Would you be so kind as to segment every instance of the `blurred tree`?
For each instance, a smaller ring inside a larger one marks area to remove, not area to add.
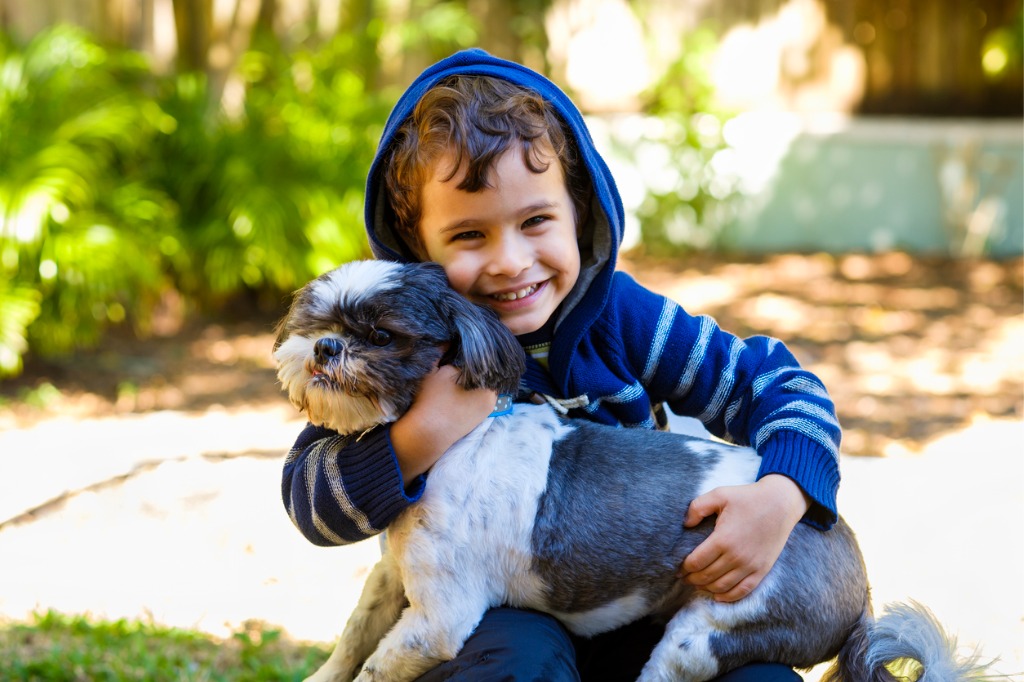
[[[27,350],[42,355],[66,353],[96,343],[109,325],[128,323],[141,335],[150,331],[152,314],[161,300],[183,300],[185,311],[220,310],[244,297],[276,309],[285,294],[339,262],[367,255],[361,224],[365,175],[398,83],[402,85],[427,64],[458,49],[482,43],[499,55],[545,70],[544,14],[552,1],[420,0],[93,0],[22,3],[0,0],[0,24],[32,39],[19,41],[0,31],[0,309],[0,375],[17,372]],[[177,56],[162,67],[156,52],[176,43]],[[64,22],[95,27],[95,35]],[[153,52],[123,49],[124,44]]]
[[[177,43],[177,61],[179,70],[203,72],[207,69],[213,20],[213,0],[173,0],[173,5]]]
[[[651,254],[674,254],[686,249],[715,247],[720,230],[735,217],[738,179],[715,160],[729,154],[723,133],[725,122],[733,115],[716,105],[711,74],[711,61],[718,43],[716,31],[706,27],[688,33],[680,55],[644,95],[643,110],[648,122],[639,138],[618,139],[618,145],[626,150],[622,157],[631,159],[645,177],[646,195],[636,212],[640,223],[642,242],[639,248]]]
[[[178,72],[199,72],[205,74],[210,94],[209,101],[211,107],[218,108],[223,100],[225,88],[242,55],[249,47],[255,32],[260,31],[265,35],[272,35],[274,18],[276,11],[276,0],[234,0],[232,11],[219,17],[214,15],[214,0],[173,0],[175,23],[178,46]]]
[[[468,14],[478,19],[479,25],[479,44],[497,56],[522,63],[546,74],[550,68],[547,59],[548,37],[544,22],[549,9],[555,4],[554,0],[517,0],[513,2],[497,2],[493,0],[465,0]]]
[[[142,94],[147,69],[137,54],[106,51],[82,31],[63,25],[40,34],[22,51],[3,36],[0,45],[0,169],[0,319],[0,374],[17,372],[26,343],[41,353],[58,353],[95,342],[108,324],[122,322],[130,315],[142,323],[166,281],[161,254],[151,246],[174,232],[173,208],[165,195],[136,180],[135,171],[143,163],[149,143],[169,121],[159,107]]]
[[[377,10],[375,0],[346,0],[342,9],[342,16],[338,26],[338,37],[349,36],[353,42],[354,70],[360,77],[368,90],[377,90],[380,86],[380,76],[381,62],[379,54],[379,43],[384,23]]]
[[[214,104],[205,72],[190,71],[164,78],[154,76],[138,53],[105,48],[79,29],[60,26],[43,33],[22,49],[0,35],[0,224],[0,375],[18,372],[26,348],[40,354],[60,354],[97,342],[106,326],[128,321],[145,334],[157,302],[171,289],[184,294],[192,309],[215,309],[248,296],[276,309],[285,294],[340,262],[367,255],[361,223],[364,179],[390,102],[367,86],[352,68],[354,45],[347,37],[335,37],[317,49],[302,48],[286,53],[275,39],[258,42],[241,56],[233,73],[241,87],[240,109],[230,114]]]

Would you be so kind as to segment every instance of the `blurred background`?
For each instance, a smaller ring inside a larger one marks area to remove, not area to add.
[[[873,252],[895,250],[962,255],[1018,255],[1024,247],[1022,204],[1022,4],[1020,0],[760,0],[724,4],[702,0],[451,0],[0,0],[0,373],[17,374],[26,351],[49,356],[96,344],[110,326],[129,326],[140,334],[166,333],[192,311],[220,310],[243,300],[265,307],[334,264],[366,254],[361,223],[363,180],[386,114],[400,90],[425,66],[458,49],[477,45],[546,73],[575,97],[615,170],[631,217],[628,245],[659,255],[695,250]]]
[[[779,336],[831,390],[844,430],[840,508],[861,535],[879,609],[887,600],[919,598],[962,635],[963,646],[1004,660],[996,669],[1008,679],[1024,679],[1024,542],[1018,528],[1024,508],[1024,0],[982,0],[0,0],[0,677],[7,679],[299,679],[327,655],[324,646],[352,606],[377,549],[374,541],[333,551],[311,547],[293,530],[278,503],[280,462],[303,423],[277,387],[270,355],[273,325],[294,289],[341,262],[368,256],[362,224],[363,182],[386,116],[399,93],[425,66],[462,48],[478,46],[541,71],[574,96],[616,178],[628,213],[623,268],[695,313],[710,313],[730,332]]]

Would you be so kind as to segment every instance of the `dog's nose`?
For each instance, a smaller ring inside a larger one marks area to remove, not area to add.
[[[343,349],[343,345],[339,339],[331,337],[325,337],[317,340],[314,345],[314,355],[317,362],[321,365],[329,361],[341,353]]]

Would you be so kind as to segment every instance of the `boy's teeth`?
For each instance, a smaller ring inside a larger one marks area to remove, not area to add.
[[[532,285],[528,287],[517,291],[497,294],[492,295],[492,297],[500,301],[510,301],[519,299],[530,295],[537,289],[537,285]]]

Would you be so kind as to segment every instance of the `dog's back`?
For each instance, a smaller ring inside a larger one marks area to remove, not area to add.
[[[545,492],[540,498],[532,538],[535,568],[548,587],[546,608],[560,617],[578,634],[590,635],[616,627],[656,610],[667,609],[673,613],[693,592],[676,578],[684,558],[710,533],[711,522],[693,530],[684,530],[683,523],[690,500],[709,488],[706,484],[718,468],[729,469],[732,478],[752,481],[757,469],[749,452],[699,439],[647,430],[614,428],[581,421],[567,422],[567,432],[553,444]],[[724,462],[723,454],[736,454],[732,462]]]
[[[547,487],[541,498],[533,536],[535,566],[549,588],[548,607],[580,634],[593,634],[619,625],[611,614],[619,603],[624,623],[654,611],[667,619],[698,595],[676,576],[684,558],[712,531],[713,519],[694,529],[684,529],[683,522],[691,499],[716,487],[754,482],[761,461],[754,450],[677,434],[607,427],[586,422],[572,422],[571,431],[554,445]],[[798,627],[781,629],[761,646],[754,637],[740,643],[735,637],[724,638],[715,652],[719,659],[775,660],[774,651],[785,649],[793,658],[787,662],[795,666],[810,665],[834,655],[868,605],[868,585],[862,557],[849,527],[842,520],[827,533],[799,523],[774,569],[755,593],[737,605],[736,611],[763,611],[751,624],[761,629],[771,619],[781,619]]]
[[[800,523],[774,569],[751,596],[734,605],[713,603],[676,577],[683,560],[711,531],[712,519],[693,530],[682,525],[691,499],[713,487],[753,482],[759,459],[752,450],[682,435],[611,427],[560,419],[546,406],[517,405],[515,413],[486,424],[450,450],[431,473],[424,497],[390,529],[404,560],[419,564],[423,556],[408,554],[408,533],[424,537],[414,544],[437,558],[440,545],[452,567],[463,573],[460,583],[468,592],[478,587],[489,594],[470,595],[470,600],[538,609],[554,614],[576,633],[591,636],[654,613],[669,617],[694,600],[715,611],[716,622],[734,624],[728,636],[708,643],[717,659],[778,660],[778,651],[785,651],[791,665],[810,665],[834,655],[867,606],[867,582],[853,535],[843,523],[825,533]],[[763,633],[770,624],[771,637],[736,638],[745,628]],[[406,578],[416,584],[421,565]]]

